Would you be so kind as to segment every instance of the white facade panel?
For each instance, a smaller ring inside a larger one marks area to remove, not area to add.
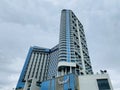
[[[80,90],[99,90],[98,86],[97,79],[107,79],[110,86],[110,89],[108,90],[113,90],[113,88],[109,77],[108,74],[98,74],[94,75],[85,75],[77,77],[79,78],[79,84]]]

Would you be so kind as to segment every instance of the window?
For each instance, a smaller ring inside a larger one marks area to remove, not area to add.
[[[109,87],[108,79],[97,79],[97,82],[99,90],[110,90],[110,85]]]
[[[75,26],[77,26],[76,23]]]

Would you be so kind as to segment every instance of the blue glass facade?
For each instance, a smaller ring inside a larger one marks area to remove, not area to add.
[[[70,15],[69,10],[67,10],[66,13],[66,39],[67,43],[66,41],[67,53],[67,62],[70,62],[71,60],[71,56],[70,53],[71,55],[70,44],[70,17],[69,13]]]
[[[40,90],[77,90],[78,89],[77,84],[78,84],[77,81],[77,76],[73,74],[67,74],[69,75],[65,75],[60,77],[55,78],[42,82]]]
[[[42,82],[41,89],[39,90],[49,90],[50,83],[49,79],[47,82],[46,80],[43,84]]]

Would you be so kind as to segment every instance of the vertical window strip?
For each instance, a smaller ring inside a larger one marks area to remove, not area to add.
[[[67,61],[70,62],[71,60],[70,51],[71,53],[70,48],[70,14],[69,16],[70,13],[68,9],[66,12],[66,41],[67,53]]]

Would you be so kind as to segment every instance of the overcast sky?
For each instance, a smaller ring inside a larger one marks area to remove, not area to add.
[[[88,47],[91,60],[93,67],[93,69],[95,73],[101,69],[103,70],[107,70],[110,76],[112,84],[113,84],[114,90],[120,90],[120,0],[0,0],[0,90],[12,90],[12,88],[15,88],[21,71],[27,54],[30,46],[37,46],[50,48],[57,44],[59,39],[60,19],[61,10],[65,8],[66,9],[70,9],[74,12],[81,22],[83,24],[87,40]]]

